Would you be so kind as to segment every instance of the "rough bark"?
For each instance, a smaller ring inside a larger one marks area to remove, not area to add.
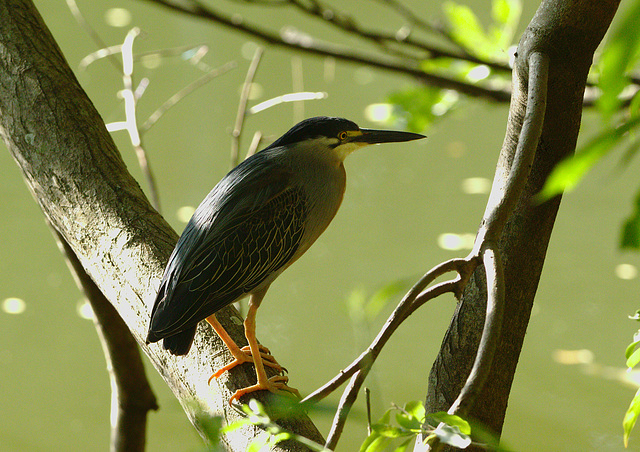
[[[48,220],[70,246],[84,268],[102,292],[114,306],[140,345],[182,404],[193,423],[203,432],[204,428],[198,421],[198,414],[221,415],[229,422],[239,418],[239,414],[226,403],[236,389],[256,380],[252,365],[240,366],[210,386],[206,383],[215,368],[231,360],[221,342],[208,326],[201,325],[192,351],[185,357],[170,356],[156,345],[146,346],[144,342],[151,308],[165,264],[178,236],[151,206],[138,185],[129,173],[100,116],[80,86],[47,28],[30,0],[0,0],[0,134],[23,173],[27,184]],[[280,421],[283,427],[320,442],[321,436],[306,415]],[[249,426],[234,432],[224,440],[230,450],[244,451],[253,437],[261,432],[258,428]],[[239,344],[245,343],[240,319],[233,308],[221,311],[220,320]],[[307,450],[299,445],[283,444],[280,450]]]
[[[483,392],[470,414],[471,418],[483,424],[499,437],[501,433],[510,390],[530,316],[550,237],[560,202],[560,196],[539,205],[532,198],[539,192],[554,165],[574,152],[580,124],[585,83],[594,53],[616,12],[619,1],[592,2],[587,0],[544,1],[529,25],[519,44],[513,93],[506,135],[495,176],[497,180],[504,179],[510,168],[523,118],[527,92],[527,73],[522,64],[531,51],[542,51],[550,57],[550,67],[547,105],[543,130],[526,188],[516,208],[505,227],[500,243],[500,249],[504,260],[506,291],[506,304],[502,332],[495,358]],[[456,398],[465,382],[473,362],[484,321],[486,292],[480,267],[466,289],[454,315],[429,378],[429,390],[426,402],[428,412],[447,410]]]

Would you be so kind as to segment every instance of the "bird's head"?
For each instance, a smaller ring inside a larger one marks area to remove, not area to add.
[[[305,145],[311,150],[323,150],[332,151],[342,161],[352,152],[364,146],[372,144],[409,141],[426,137],[420,134],[400,131],[380,130],[359,128],[354,122],[343,118],[331,117],[312,117],[304,120],[294,126],[281,137],[267,148],[283,146]]]

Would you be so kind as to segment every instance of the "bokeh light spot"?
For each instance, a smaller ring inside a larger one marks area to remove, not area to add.
[[[26,309],[26,305],[25,301],[19,298],[11,297],[3,300],[2,305],[2,309],[5,313],[10,314],[15,314],[13,315],[22,314]]]
[[[105,13],[104,18],[106,23],[110,26],[120,28],[128,26],[131,22],[132,18],[130,11],[124,8],[109,8]]]

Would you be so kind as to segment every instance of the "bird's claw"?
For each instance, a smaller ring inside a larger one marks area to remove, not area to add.
[[[289,379],[287,376],[279,375],[268,379],[266,383],[260,383],[244,388],[237,390],[229,400],[229,404],[232,404],[233,400],[238,401],[240,397],[256,391],[265,390],[278,394],[295,397],[298,399],[302,398],[298,390],[290,387],[286,384]]]
[[[221,375],[239,365],[247,362],[254,363],[253,357],[252,357],[249,346],[245,346],[240,349],[242,354],[235,356],[232,362],[216,370],[208,381],[209,385],[214,378],[219,378]],[[278,373],[283,374],[288,372],[286,368],[282,367],[276,360],[267,347],[260,345],[260,354],[264,365],[275,369]]]

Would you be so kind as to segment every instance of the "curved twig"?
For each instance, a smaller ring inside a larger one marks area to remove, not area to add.
[[[358,371],[353,375],[340,400],[325,446],[328,450],[334,450],[338,442],[341,435],[349,413],[351,408],[355,402],[359,391],[363,384],[370,369],[370,366]]]
[[[331,380],[305,398],[301,403],[316,403],[330,394],[359,370],[371,366],[392,334],[408,316],[413,311],[412,306],[418,298],[423,305],[427,301],[446,292],[458,292],[459,278],[439,284],[425,291],[425,290],[435,279],[444,274],[469,265],[468,259],[452,259],[438,265],[427,272],[407,293],[387,320],[376,337],[368,348],[354,361]]]
[[[480,393],[489,374],[501,332],[505,300],[504,272],[500,253],[497,248],[497,243],[501,236],[505,223],[512,212],[526,184],[542,131],[546,107],[549,58],[545,53],[534,52],[525,58],[525,68],[529,73],[527,87],[527,100],[525,117],[520,131],[515,155],[504,184],[498,186],[500,178],[496,178],[480,230],[477,237],[472,254],[482,255],[487,281],[487,302],[484,326],[474,364],[463,388],[448,412],[464,417],[468,414]],[[440,444],[437,435],[431,435],[428,439],[427,446],[432,450],[439,450]],[[514,73],[514,80],[518,77],[517,69]]]

